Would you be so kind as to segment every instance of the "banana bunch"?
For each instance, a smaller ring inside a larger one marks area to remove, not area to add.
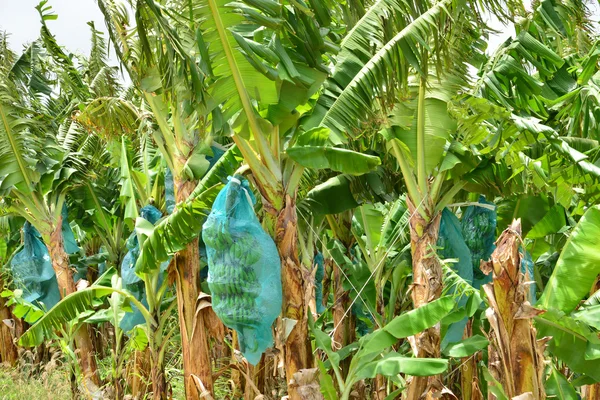
[[[231,235],[228,228],[222,224],[215,227],[216,229],[205,230],[204,238],[206,245],[214,250],[209,261],[209,285],[213,298],[213,309],[219,317],[227,326],[240,330],[258,326],[262,320],[256,301],[261,291],[261,284],[258,279],[253,265],[261,259],[261,248],[258,242],[251,234],[245,233],[241,235]]]
[[[220,224],[215,229],[211,229],[206,232],[206,235],[202,235],[206,245],[218,251],[228,249],[233,243],[233,239],[229,231],[228,227],[224,224]]]

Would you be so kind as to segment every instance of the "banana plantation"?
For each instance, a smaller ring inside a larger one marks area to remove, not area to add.
[[[600,29],[597,2],[583,0],[95,0],[105,24],[88,23],[89,53],[73,53],[55,36],[56,27],[65,23],[46,0],[35,7],[37,38],[16,50],[9,32],[0,30],[0,399],[232,399],[256,400],[445,399],[600,399]],[[489,21],[504,27],[506,41],[493,43],[498,32]]]

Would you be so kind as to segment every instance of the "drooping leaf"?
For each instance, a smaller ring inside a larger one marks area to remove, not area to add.
[[[592,284],[600,272],[600,206],[596,205],[589,208],[582,217],[565,244],[550,278],[540,299],[537,304],[544,309],[554,308],[567,313],[571,312],[589,292]]]
[[[545,388],[546,394],[548,399],[567,400],[576,400],[579,398],[574,388],[564,376],[551,365],[549,374],[545,384]]]
[[[27,347],[32,347],[40,345],[46,339],[51,338],[54,332],[61,329],[63,324],[78,318],[83,314],[93,309],[97,304],[98,300],[110,295],[116,292],[133,302],[141,310],[145,310],[145,317],[152,321],[152,316],[147,312],[141,303],[131,294],[125,291],[105,286],[94,285],[84,289],[73,293],[65,297],[61,301],[45,314],[23,334],[19,340],[19,345]]]
[[[567,223],[566,219],[565,210],[561,205],[557,205],[552,207],[548,213],[531,229],[527,235],[527,238],[533,239],[542,238],[550,234],[559,232]]]
[[[368,363],[356,372],[357,377],[362,379],[369,378],[373,378],[377,375],[381,375],[389,377],[393,377],[401,373],[414,376],[429,376],[439,374],[445,371],[448,367],[448,360],[432,358],[427,359],[423,358],[413,358],[404,356],[395,352],[391,352],[381,359]]]
[[[535,318],[535,323],[538,334],[538,338],[546,337],[552,337],[547,348],[550,353],[561,360],[573,371],[578,373],[588,375],[600,383],[600,359],[586,360],[586,354],[590,340],[597,340],[592,331],[588,326],[559,311],[552,309]]]
[[[471,355],[478,351],[482,350],[488,346],[489,342],[486,338],[480,335],[475,335],[460,342],[454,343],[449,344],[443,351],[444,354],[450,357],[457,358],[466,357]]]
[[[336,171],[353,175],[360,175],[371,171],[381,164],[380,158],[374,156],[360,153],[350,150],[336,147],[320,146],[298,146],[287,149],[287,154],[295,161],[304,167],[318,169],[330,169]]]
[[[456,306],[456,302],[453,296],[446,296],[439,299],[435,300],[420,307],[400,315],[387,324],[383,329],[392,335],[397,338],[404,338],[418,333],[433,326],[448,314]]]

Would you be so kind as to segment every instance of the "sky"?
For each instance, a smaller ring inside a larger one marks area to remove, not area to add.
[[[58,19],[47,23],[61,45],[65,46],[69,51],[79,53],[88,54],[90,49],[90,29],[86,22],[94,21],[97,30],[106,31],[104,20],[95,0],[49,0],[47,5],[51,5],[54,13],[58,14]],[[0,31],[7,31],[10,35],[9,42],[13,50],[19,52],[24,45],[38,37],[40,26],[39,17],[35,7],[41,0],[0,0]],[[514,34],[513,27],[507,28],[491,17],[489,23],[491,27],[501,32],[500,34],[491,36],[489,41],[488,54],[494,50],[510,36]],[[598,21],[600,14],[597,4],[592,9],[594,20]],[[111,64],[116,65],[117,61],[111,51]],[[530,0],[524,2],[530,5]]]
[[[47,5],[51,5],[54,13],[58,15],[58,19],[46,22],[51,31],[57,38],[58,43],[65,46],[69,51],[88,54],[90,49],[90,28],[86,23],[93,20],[97,30],[106,31],[104,20],[95,0],[50,0]],[[0,30],[6,31],[10,34],[9,41],[11,48],[17,52],[21,50],[23,45],[37,38],[40,30],[40,18],[35,7],[41,0],[0,0]]]
[[[106,31],[102,14],[99,10],[95,0],[49,0],[48,4],[58,16],[57,20],[47,22],[50,28],[57,38],[59,44],[63,45],[72,52],[87,54],[90,48],[90,30],[87,25],[87,21],[94,21],[97,30]],[[10,43],[12,48],[17,51],[21,49],[23,45],[35,39],[39,33],[40,24],[38,14],[34,7],[38,4],[40,0],[0,0],[0,29],[10,33]],[[507,31],[502,34],[492,38],[490,48],[494,48],[505,40],[512,32]],[[493,28],[507,30],[500,24],[491,20]]]

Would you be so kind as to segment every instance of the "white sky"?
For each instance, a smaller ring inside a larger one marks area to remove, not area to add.
[[[95,0],[50,0],[47,5],[51,5],[54,13],[59,15],[57,20],[47,22],[50,29],[57,38],[58,43],[66,47],[69,51],[88,54],[90,49],[90,29],[87,25],[87,21],[94,21],[97,30],[106,31],[104,20]],[[38,37],[40,26],[40,19],[34,7],[38,4],[40,0],[0,0],[0,30],[7,31],[10,35],[9,42],[14,51],[19,52],[24,45]],[[508,37],[515,34],[513,27],[505,27],[496,20],[490,20],[490,26],[503,33],[492,36],[489,41],[488,54],[494,50]],[[598,4],[592,6],[593,15],[592,19],[598,22],[600,14]],[[111,64],[117,64],[111,47]],[[526,4],[530,4],[530,0],[526,0]]]
[[[51,0],[46,4],[52,6],[53,13],[58,14],[58,19],[46,22],[51,31],[56,37],[59,44],[65,46],[69,51],[88,54],[90,49],[90,28],[86,23],[93,20],[97,30],[106,31],[104,20],[95,0]],[[34,40],[39,36],[40,26],[40,18],[35,7],[41,0],[0,0],[0,30],[6,31],[10,34],[9,41],[12,49],[19,52],[23,45]]]

